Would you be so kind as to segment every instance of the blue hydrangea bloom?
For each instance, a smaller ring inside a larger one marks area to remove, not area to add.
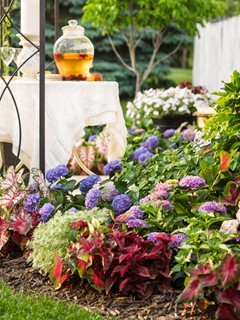
[[[144,215],[144,212],[141,210],[140,210],[138,206],[133,206],[129,209],[130,215],[129,217],[133,217],[137,219],[141,219]]]
[[[122,213],[126,211],[131,207],[132,203],[132,202],[128,196],[129,195],[123,194],[114,197],[112,204],[113,207],[115,212],[120,213]]]
[[[66,176],[69,172],[69,170],[66,165],[59,165],[56,167],[48,170],[46,174],[46,178],[48,182],[52,183],[58,180],[62,177]]]
[[[92,135],[88,138],[88,142],[92,142],[98,137],[96,136],[98,135],[94,134]]]
[[[108,185],[104,187],[103,192],[102,198],[103,200],[108,202],[112,202],[115,196],[119,195],[119,191],[117,189],[114,184],[110,184],[112,185]]]
[[[154,154],[148,151],[147,152],[140,154],[140,156],[138,158],[138,162],[142,164],[144,166],[146,166],[147,165],[146,160],[152,157]]]
[[[45,203],[47,204],[44,204],[42,208],[39,211],[40,217],[41,215],[40,221],[43,222],[47,222],[49,219],[54,210],[55,210],[55,206],[49,203]]]
[[[119,172],[120,173],[122,169],[122,164],[120,160],[112,160],[114,161],[110,161],[104,168],[104,173],[105,175],[109,175],[109,176],[113,175],[117,172]]]
[[[163,134],[164,138],[168,138],[174,135],[175,133],[175,129],[168,129],[164,131]]]
[[[71,208],[67,211],[70,212],[75,213],[79,212],[79,209],[78,209],[74,207]]]
[[[153,135],[150,135],[144,143],[142,143],[142,146],[148,149],[152,149],[156,148],[159,144],[159,140],[157,136]]]
[[[88,211],[89,210],[90,210],[97,206],[97,204],[102,195],[102,193],[99,189],[93,188],[90,190],[89,190],[86,196],[85,201],[85,205]]]
[[[152,232],[147,235],[147,239],[155,243],[159,242],[158,241],[158,236],[163,235],[167,235],[167,233],[163,232]]]
[[[144,153],[148,152],[148,149],[144,147],[140,147],[136,149],[133,154],[134,159],[137,160],[140,155]]]
[[[24,205],[24,210],[28,212],[29,213],[33,213],[36,209],[40,201],[40,196],[37,192],[36,194],[31,194],[28,196]]]
[[[79,188],[82,193],[86,193],[96,184],[101,180],[99,176],[97,175],[91,175],[81,181],[80,184],[80,188]]]

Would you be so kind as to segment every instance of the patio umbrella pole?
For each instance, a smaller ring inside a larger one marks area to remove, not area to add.
[[[39,92],[39,122],[40,120],[39,127],[39,163],[40,169],[44,175],[45,173],[45,0],[40,0],[40,46],[39,50],[40,54],[40,69]]]

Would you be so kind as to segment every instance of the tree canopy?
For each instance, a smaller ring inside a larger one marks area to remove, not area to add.
[[[179,45],[164,57],[159,58],[158,53],[165,39],[171,35],[176,30],[180,30],[185,32],[190,35],[196,35],[198,24],[202,25],[210,19],[220,15],[224,7],[224,2],[217,0],[122,0],[87,0],[83,10],[84,11],[83,20],[91,22],[93,27],[100,29],[104,35],[108,36],[110,42],[114,52],[121,63],[125,67],[135,75],[136,79],[136,83],[135,94],[139,91],[155,67],[166,58],[178,49]],[[137,50],[141,42],[147,34],[150,29],[152,30],[152,52],[148,60],[148,63],[144,71],[139,69],[137,64],[138,58]],[[116,32],[120,33],[128,48],[129,52],[129,62],[123,59],[122,55],[117,49],[113,40],[113,37]]]

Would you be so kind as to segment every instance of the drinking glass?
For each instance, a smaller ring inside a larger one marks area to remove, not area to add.
[[[22,50],[22,48],[15,48],[15,51],[14,58],[13,58],[15,63],[17,66],[18,68],[17,61],[18,56]],[[17,76],[20,77],[20,70],[18,70]]]
[[[8,79],[9,64],[11,63],[14,57],[15,51],[15,49],[10,47],[0,47],[0,52],[1,58],[6,66],[6,79]]]

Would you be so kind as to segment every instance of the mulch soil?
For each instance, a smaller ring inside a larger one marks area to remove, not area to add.
[[[58,290],[54,290],[48,278],[42,275],[29,264],[24,257],[20,257],[10,260],[0,261],[0,280],[8,284],[16,291],[27,292],[36,295],[46,295],[56,299],[74,303],[86,309],[98,312],[107,319],[114,316],[120,319],[161,320],[181,319],[198,320],[210,320],[214,319],[214,313],[203,314],[194,309],[194,315],[190,315],[190,310],[186,313],[182,306],[177,306],[176,301],[177,297],[181,291],[175,291],[159,294],[155,294],[147,299],[142,299],[132,296],[125,296],[119,293],[101,294],[94,290],[85,282],[80,284],[79,278],[67,282]]]

